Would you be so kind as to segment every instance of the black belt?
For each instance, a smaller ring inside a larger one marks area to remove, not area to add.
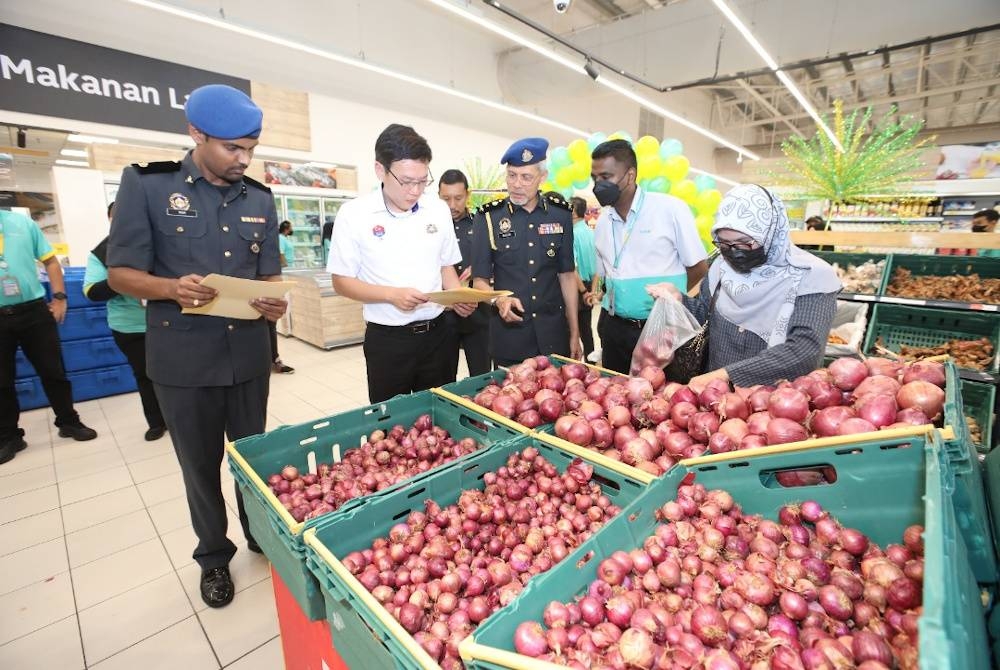
[[[29,311],[44,303],[44,298],[39,298],[37,299],[13,305],[5,306],[0,307],[0,315],[11,316]]]
[[[642,320],[626,318],[611,314],[611,313],[606,310],[603,311],[611,318],[624,323],[634,328],[641,329],[645,326],[646,320]]]
[[[442,314],[431,320],[412,322],[408,324],[397,326],[391,326],[370,322],[366,323],[367,327],[383,331],[400,333],[423,334],[431,330],[444,323],[444,311]]]

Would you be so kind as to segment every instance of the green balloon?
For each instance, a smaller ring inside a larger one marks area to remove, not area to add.
[[[592,151],[600,144],[607,140],[607,135],[604,133],[599,131],[590,135],[587,141],[588,148]]]
[[[549,156],[550,170],[556,172],[563,167],[572,164],[572,160],[569,155],[567,148],[563,146],[561,146],[554,149]]]
[[[588,178],[584,180],[574,181],[573,184],[574,189],[581,190],[586,188],[590,183],[590,179]]]
[[[558,191],[564,198],[568,200],[574,196],[575,192],[572,187],[567,187]]]
[[[664,177],[656,177],[649,180],[648,190],[659,193],[667,193],[670,189],[671,185],[668,179]]]

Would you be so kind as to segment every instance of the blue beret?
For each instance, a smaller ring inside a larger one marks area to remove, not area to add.
[[[501,164],[506,164],[517,167],[535,164],[545,160],[547,151],[549,144],[546,139],[538,137],[532,137],[519,140],[510,146],[501,159]]]
[[[186,117],[191,124],[207,135],[221,139],[257,138],[261,133],[263,112],[244,92],[226,85],[213,84],[200,87],[191,93],[185,105]]]

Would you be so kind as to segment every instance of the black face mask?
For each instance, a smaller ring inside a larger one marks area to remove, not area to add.
[[[617,182],[603,179],[596,181],[592,191],[599,204],[602,206],[614,205],[621,196],[621,188]]]
[[[761,247],[749,250],[732,249],[725,247],[720,247],[720,253],[727,263],[736,271],[742,274],[747,274],[753,269],[765,263],[767,255],[765,248]]]

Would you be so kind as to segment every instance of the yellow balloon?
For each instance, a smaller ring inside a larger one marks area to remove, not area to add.
[[[661,162],[657,152],[644,156],[640,156],[638,160],[638,168],[637,170],[639,179],[648,178],[653,178],[660,176]]]
[[[697,188],[693,181],[685,179],[673,184],[670,193],[690,204],[692,204],[697,195]]]
[[[659,153],[659,141],[653,136],[646,135],[640,138],[635,144],[634,149],[638,158],[641,160],[644,156],[655,155],[658,157]]]
[[[576,139],[567,146],[568,153],[571,159],[575,162],[581,162],[590,159],[590,151],[585,140],[581,139]]]
[[[689,170],[690,164],[687,158],[683,156],[671,156],[663,161],[663,166],[664,175],[673,183],[679,182],[685,178]]]
[[[554,177],[553,182],[557,189],[562,189],[570,187],[574,181],[571,172],[570,167],[566,166],[558,170]]]
[[[711,238],[711,228],[714,223],[714,218],[709,215],[699,215],[695,220],[696,227],[703,240],[707,236],[710,241]]]
[[[550,181],[546,181],[541,184],[540,189],[543,193],[555,190],[554,184]]]
[[[694,205],[700,215],[712,215],[716,212],[721,201],[721,193],[715,189],[710,189],[697,194]]]
[[[590,166],[588,161],[587,163],[577,162],[565,168],[570,173],[573,182],[576,182],[586,180],[590,178]]]

